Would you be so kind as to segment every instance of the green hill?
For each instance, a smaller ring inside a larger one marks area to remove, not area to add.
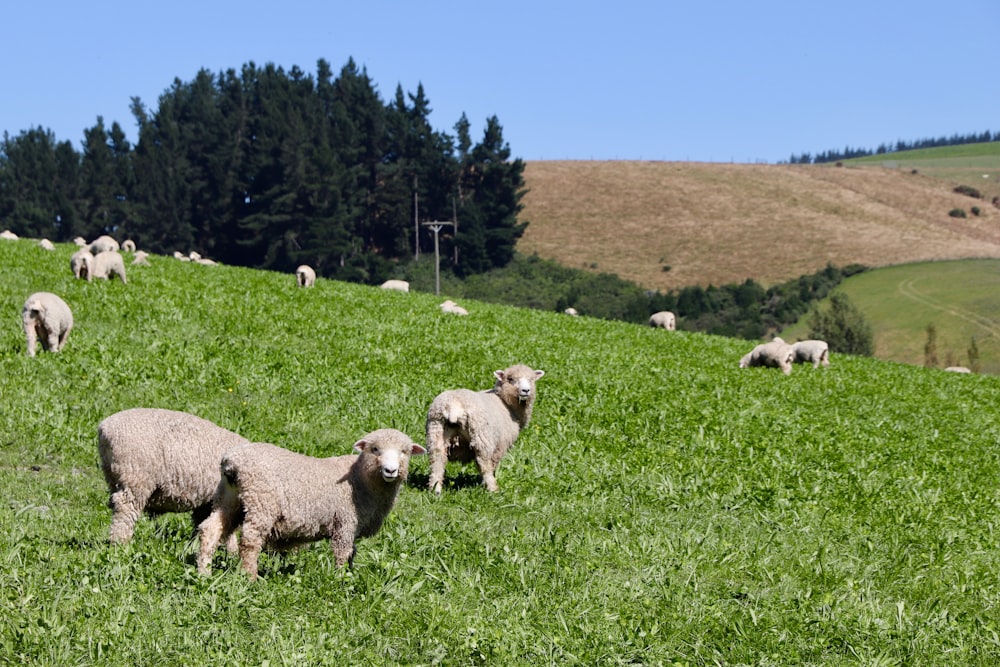
[[[129,267],[129,283],[72,280],[68,246],[47,252],[26,240],[1,243],[0,402],[0,655],[11,664],[291,664],[730,665],[849,664],[993,665],[1000,657],[996,623],[1000,565],[996,536],[1000,378],[928,371],[918,367],[834,354],[829,370],[798,367],[791,373],[736,367],[748,342],[463,300],[469,317],[445,316],[431,294],[399,293],[320,279],[312,289],[295,288],[294,276],[153,257],[150,267]],[[249,437],[319,456],[347,453],[360,434],[394,426],[421,440],[425,410],[438,391],[454,387],[487,388],[493,371],[514,361],[545,369],[532,422],[498,470],[499,494],[479,489],[474,468],[451,465],[442,498],[426,491],[427,460],[414,458],[409,484],[379,535],[359,542],[353,569],[337,570],[326,544],[261,559],[261,580],[250,584],[234,559],[219,554],[212,577],[197,576],[189,520],[179,514],[141,521],[133,542],[114,548],[105,543],[110,515],[96,451],[96,424],[114,411],[141,405],[188,410]],[[77,322],[64,353],[27,358],[19,322],[21,303],[36,290],[55,291],[70,303]]]

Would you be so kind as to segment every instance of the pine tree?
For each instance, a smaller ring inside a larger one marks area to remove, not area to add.
[[[812,309],[809,319],[809,337],[827,340],[831,351],[864,356],[872,356],[874,349],[874,340],[871,328],[860,311],[851,302],[847,295],[842,292],[836,292],[829,298],[830,308],[824,312],[817,308]]]

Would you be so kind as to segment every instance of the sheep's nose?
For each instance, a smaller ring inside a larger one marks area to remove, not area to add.
[[[391,480],[397,478],[399,473],[399,469],[398,466],[389,466],[387,465],[382,467],[382,472],[383,478],[387,480]]]

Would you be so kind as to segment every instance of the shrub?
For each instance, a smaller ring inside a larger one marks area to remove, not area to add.
[[[959,208],[955,208],[948,212],[949,217],[958,218],[965,218],[967,217],[964,209]]]
[[[827,341],[831,351],[864,356],[872,356],[874,351],[874,340],[871,327],[857,307],[851,302],[846,294],[839,292],[830,297],[830,309],[824,312],[815,307],[810,314],[809,327],[809,338],[817,338]]]
[[[983,198],[981,194],[977,189],[970,186],[962,185],[954,187],[953,192],[975,198],[979,199]]]
[[[977,206],[972,206],[970,210],[972,214],[976,216],[980,216],[981,212],[980,208]]]

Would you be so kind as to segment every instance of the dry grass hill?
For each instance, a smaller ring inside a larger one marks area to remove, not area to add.
[[[691,285],[719,285],[751,278],[765,286],[814,272],[829,263],[842,267],[855,262],[874,267],[924,260],[978,257],[1000,258],[1000,210],[989,203],[952,192],[955,182],[907,170],[877,166],[777,165],[620,161],[527,161],[524,175],[528,189],[521,218],[530,222],[517,250],[557,261],[567,267],[615,273],[649,288],[665,290]],[[968,210],[977,205],[983,213],[963,219],[947,215],[954,207]],[[997,190],[995,173],[985,184]]]

